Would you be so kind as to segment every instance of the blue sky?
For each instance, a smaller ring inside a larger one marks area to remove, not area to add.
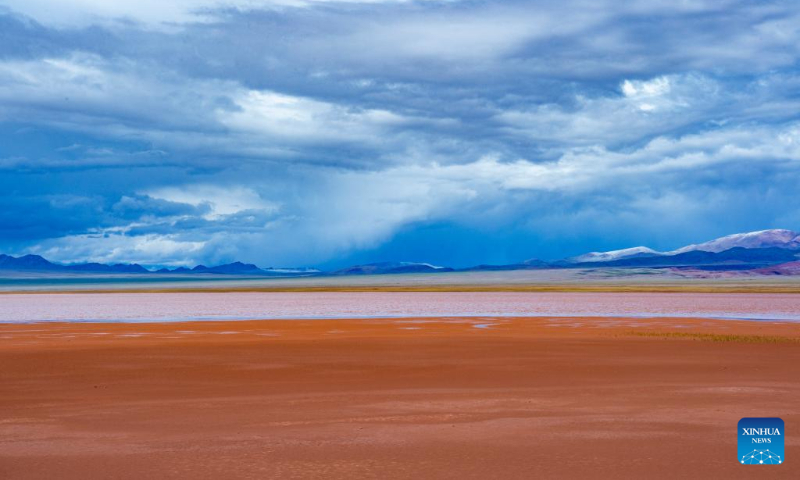
[[[423,261],[454,266],[558,257],[643,244],[665,250],[727,234],[769,228],[800,229],[800,68],[800,6],[794,1],[563,1],[559,2],[232,0],[0,0],[0,252],[40,254],[57,261],[137,262],[150,265],[212,264],[240,260],[267,266],[335,266],[381,260]]]

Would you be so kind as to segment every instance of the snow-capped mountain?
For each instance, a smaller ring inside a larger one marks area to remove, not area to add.
[[[733,234],[703,243],[690,245],[666,253],[670,255],[693,251],[721,252],[735,247],[750,248],[767,248],[771,247],[793,249],[800,249],[800,233],[789,230],[781,229],[773,229],[746,233]]]
[[[670,256],[696,251],[717,253],[729,250],[737,247],[749,249],[766,248],[775,248],[800,250],[800,233],[784,229],[774,229],[737,234],[733,234],[703,243],[690,245],[668,252],[661,252],[642,246],[604,252],[593,252],[565,259],[570,263],[608,262],[639,257]]]
[[[635,247],[623,249],[604,252],[592,252],[567,259],[568,262],[573,263],[598,262],[604,262],[640,256],[652,256],[663,255],[665,254],[643,246]]]

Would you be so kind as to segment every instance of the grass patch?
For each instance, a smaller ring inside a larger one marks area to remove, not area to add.
[[[628,333],[633,336],[668,339],[683,339],[712,342],[718,342],[727,343],[731,342],[740,343],[765,343],[769,344],[786,343],[800,344],[800,338],[776,336],[748,335],[726,334],[695,333],[685,332],[637,332],[633,331]]]

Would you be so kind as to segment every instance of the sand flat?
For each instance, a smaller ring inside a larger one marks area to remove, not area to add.
[[[727,321],[679,318],[431,318],[115,324],[44,323],[0,326],[0,478],[738,478],[753,477],[753,468],[736,463],[736,423],[742,416],[781,416],[789,429],[800,422],[800,325],[792,323]],[[759,473],[770,478],[798,478],[794,458],[800,458],[800,442],[788,435],[785,464]]]

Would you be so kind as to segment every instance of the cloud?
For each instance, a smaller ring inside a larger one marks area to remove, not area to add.
[[[112,1],[98,0],[5,0],[4,3],[16,11],[48,24],[63,25],[85,24],[99,21],[122,20],[141,22],[152,25],[204,21],[211,12],[217,9],[234,9],[246,11],[254,9],[269,8],[299,7],[327,2],[325,0],[171,0],[166,2],[158,0],[116,0]],[[336,0],[344,3],[377,2],[382,0]]]
[[[148,265],[183,266],[196,266],[194,259],[202,250],[205,242],[176,241],[168,236],[154,235],[129,236],[109,234],[81,234],[43,242],[29,250],[33,253],[41,255],[51,260],[68,263],[78,259],[89,262],[110,263],[136,263]]]
[[[354,251],[376,248],[409,226],[453,222],[473,228],[511,228],[522,221],[529,229],[546,229],[545,236],[576,229],[599,235],[611,225],[621,223],[650,234],[666,235],[677,226],[693,226],[709,232],[731,208],[750,210],[768,218],[778,218],[782,212],[769,212],[771,201],[789,201],[800,175],[800,126],[794,124],[777,131],[735,129],[688,135],[677,139],[658,137],[637,150],[622,153],[599,149],[575,149],[553,162],[538,163],[522,160],[507,163],[490,156],[468,164],[398,166],[380,171],[312,171],[292,181],[315,185],[299,198],[281,197],[284,203],[278,210],[253,190],[241,188],[225,189],[195,185],[150,192],[147,198],[173,202],[161,212],[170,218],[166,229],[162,216],[149,221],[139,218],[133,227],[105,231],[103,235],[75,235],[45,243],[51,255],[69,255],[88,240],[98,252],[140,252],[148,244],[163,240],[169,245],[187,241],[196,257],[228,262],[245,253],[261,263],[315,264]],[[148,263],[161,264],[172,262],[174,250],[149,250]],[[748,184],[747,178],[757,176],[763,186]],[[117,205],[134,203],[124,198]],[[191,204],[200,210],[185,210]]]
[[[224,216],[235,214],[245,211],[260,211],[268,213],[273,212],[279,208],[274,204],[265,201],[253,190],[239,186],[226,187],[211,185],[190,185],[179,187],[163,187],[148,192],[146,197],[175,204],[187,204],[204,210],[203,218],[210,220],[218,219]]]
[[[775,226],[793,228],[800,214],[792,199],[798,178],[799,11],[788,2],[701,1],[567,2],[269,2],[243,1],[115,2],[10,1],[0,17],[0,246],[8,252],[42,251],[58,260],[108,259],[163,264],[241,260],[265,264],[334,264],[373,253],[391,257],[411,251],[436,264],[441,251],[466,240],[508,253],[485,255],[495,261],[506,255],[564,256],[589,249],[620,248],[643,242],[664,249],[734,231]],[[446,257],[449,262],[480,263],[480,249],[464,248],[464,258]],[[413,250],[397,244],[418,241]]]
[[[154,72],[129,61],[109,61],[94,55],[76,54],[67,58],[45,58],[37,60],[13,60],[0,63],[0,101],[5,107],[0,113],[0,120],[26,122],[113,139],[133,139],[150,144],[149,153],[157,153],[172,150],[209,154],[290,159],[304,157],[300,149],[304,146],[338,148],[345,145],[352,150],[372,149],[390,129],[432,123],[384,110],[356,108],[263,90],[251,90],[231,82],[189,79],[168,71]],[[78,164],[113,164],[113,150],[91,150]],[[306,160],[320,163],[320,155]],[[153,161],[140,155],[138,161]]]

